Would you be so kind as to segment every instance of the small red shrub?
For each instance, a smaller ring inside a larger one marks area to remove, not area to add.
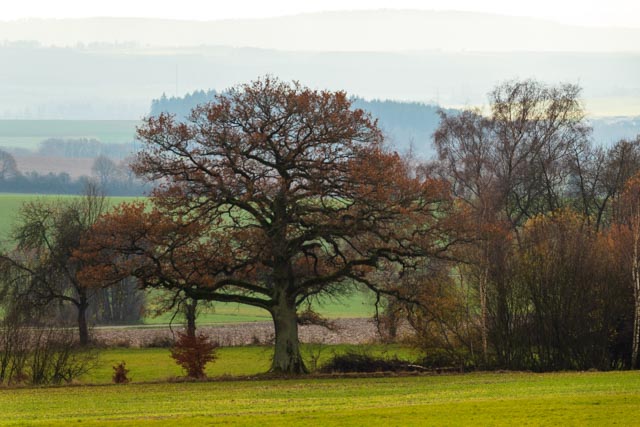
[[[215,351],[218,346],[217,343],[212,342],[203,333],[193,337],[179,332],[177,341],[171,350],[171,357],[187,372],[187,376],[193,378],[202,378],[206,377],[204,370],[207,363],[216,359]]]
[[[126,367],[125,361],[113,366],[114,373],[112,377],[113,382],[117,384],[125,384],[131,382],[127,375],[129,371]]]

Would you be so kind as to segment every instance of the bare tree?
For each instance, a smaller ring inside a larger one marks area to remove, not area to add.
[[[585,143],[590,131],[584,120],[585,114],[579,98],[581,89],[577,85],[565,84],[550,86],[531,80],[502,83],[490,95],[491,110],[496,142],[496,172],[501,192],[504,198],[503,210],[514,230],[527,219],[539,214],[557,209],[565,205],[563,194],[569,178],[568,162],[575,147]]]
[[[94,290],[85,288],[77,275],[82,266],[82,261],[75,257],[73,252],[78,248],[81,240],[100,215],[106,210],[105,198],[93,186],[89,186],[84,196],[77,199],[53,202],[41,200],[26,203],[22,207],[18,216],[18,222],[13,232],[13,236],[18,245],[12,253],[0,255],[4,269],[13,270],[12,279],[4,282],[4,287],[15,288],[19,282],[28,284],[19,290],[18,295],[40,306],[46,306],[53,302],[71,303],[76,309],[80,344],[85,345],[89,343],[89,336],[87,315],[90,301],[95,294]]]
[[[476,225],[477,240],[466,253],[468,268],[461,270],[477,282],[480,310],[480,326],[484,359],[487,363],[489,326],[488,301],[493,252],[499,249],[506,233],[514,233],[517,239],[521,225],[529,218],[564,206],[567,202],[566,191],[571,179],[569,166],[573,155],[585,147],[590,130],[584,121],[584,113],[579,100],[580,88],[574,85],[549,86],[532,80],[506,82],[496,87],[489,95],[491,114],[485,117],[480,110],[469,110],[456,114],[440,113],[442,122],[433,136],[439,157],[436,170],[451,183],[454,195],[468,206]],[[499,292],[493,294],[502,299],[506,296]],[[506,300],[500,306],[507,307]]]
[[[0,150],[0,180],[6,180],[11,179],[19,175],[19,172],[17,168],[17,164],[15,158],[9,153],[3,150]]]
[[[610,224],[620,213],[615,210],[621,206],[616,201],[621,195],[628,180],[640,170],[640,137],[633,141],[621,140],[608,149],[587,144],[575,146],[571,161],[570,167],[573,177],[568,195],[576,201],[575,206],[596,229],[600,230],[606,225]]]
[[[630,273],[633,301],[633,324],[631,344],[631,367],[637,369],[640,365],[639,355],[640,351],[640,174],[635,174],[627,183],[618,202],[618,215],[616,223],[617,227],[613,228],[613,239],[620,250],[619,253],[625,262]]]
[[[496,171],[497,149],[493,132],[493,122],[488,118],[483,117],[478,109],[450,115],[440,111],[441,123],[433,137],[439,157],[439,173],[451,182],[454,195],[469,207],[479,236],[473,251],[467,251],[466,256],[471,262],[466,269],[461,267],[460,272],[468,272],[477,279],[480,307],[480,325],[484,363],[487,364],[488,354],[487,286],[489,277],[489,240],[495,232],[485,226],[497,223],[501,206],[501,199]]]
[[[92,173],[97,177],[102,188],[106,188],[108,184],[117,179],[120,172],[120,170],[114,161],[108,157],[104,155],[100,155],[95,159],[91,169]]]

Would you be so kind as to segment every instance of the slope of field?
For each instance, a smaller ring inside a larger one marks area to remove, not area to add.
[[[59,199],[68,199],[76,196],[55,196],[49,195],[27,194],[0,193],[0,247],[9,243],[11,229],[15,222],[21,206],[25,203],[37,200],[53,201]],[[135,199],[134,197],[111,197],[109,200],[111,205],[115,205],[125,201],[131,201]]]
[[[50,173],[56,174],[63,173],[67,173],[71,178],[75,179],[84,176],[92,176],[92,171],[91,169],[95,160],[94,158],[71,158],[48,156],[41,156],[29,155],[27,156],[15,156],[18,170],[22,173],[36,172],[42,175]]]
[[[306,425],[339,426],[399,425],[637,425],[640,414],[640,376],[635,372],[611,372],[607,373],[569,373],[547,374],[515,373],[483,373],[459,375],[373,378],[292,379],[287,380],[144,384],[47,388],[23,388],[0,393],[1,425],[130,425],[257,425],[261,426]]]
[[[24,202],[36,198],[36,195],[10,194],[0,194],[0,248],[7,244],[10,239],[9,235],[12,227],[15,222],[17,213]]]
[[[0,120],[0,146],[28,149],[33,151],[41,141],[48,138],[93,138],[105,143],[127,143],[133,140],[135,133],[135,128],[140,122],[133,120]]]

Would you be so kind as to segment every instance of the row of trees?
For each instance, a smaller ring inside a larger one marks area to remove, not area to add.
[[[194,110],[187,124],[165,114],[150,119],[138,134],[148,147],[139,157],[134,169],[151,180],[164,180],[153,196],[153,210],[140,205],[127,205],[101,219],[84,252],[101,261],[87,275],[116,281],[133,274],[146,286],[182,289],[192,298],[238,302],[263,308],[272,314],[277,332],[273,371],[304,372],[297,341],[296,309],[310,298],[327,293],[339,294],[359,285],[372,289],[389,308],[406,314],[425,346],[438,347],[466,364],[531,369],[605,368],[634,366],[637,361],[637,326],[630,258],[614,255],[630,252],[621,234],[630,216],[624,214],[624,187],[639,169],[639,141],[622,141],[608,150],[592,145],[579,98],[580,89],[573,85],[548,86],[534,81],[507,82],[490,93],[491,114],[473,110],[455,114],[443,112],[435,140],[439,158],[425,166],[387,151],[374,121],[341,93],[318,92],[268,78],[233,90]]]
[[[416,341],[431,352],[444,352],[450,361],[475,366],[536,369],[554,369],[631,367],[637,365],[638,337],[640,217],[635,176],[640,169],[640,141],[621,141],[609,150],[592,145],[575,85],[548,86],[534,81],[506,82],[490,94],[491,113],[472,110],[456,114],[443,112],[435,140],[439,158],[426,164],[388,150],[375,121],[341,92],[316,91],[268,77],[230,90],[193,110],[187,121],[165,114],[149,118],[137,133],[145,147],[132,166],[137,175],[157,183],[148,203],[128,203],[91,218],[68,257],[79,292],[111,286],[133,277],[141,287],[166,289],[195,301],[235,302],[262,308],[272,315],[276,333],[272,372],[305,373],[297,334],[301,308],[312,299],[328,294],[336,297],[362,287],[375,291],[388,319],[406,318],[417,332]],[[27,277],[44,283],[45,278],[34,268]]]
[[[579,88],[573,85],[548,86],[534,81],[504,83],[490,94],[491,114],[484,115],[476,109],[453,115],[442,113],[440,127],[434,136],[439,159],[431,164],[432,173],[451,183],[452,195],[467,211],[476,231],[476,241],[457,249],[458,263],[450,274],[447,289],[435,292],[438,298],[416,294],[422,304],[405,304],[402,308],[422,334],[422,345],[446,351],[461,364],[537,370],[638,367],[638,297],[637,284],[638,247],[637,200],[640,189],[637,184],[637,175],[640,170],[640,140],[620,141],[608,149],[592,144],[579,100]],[[445,312],[441,310],[443,301],[451,308]]]
[[[109,157],[102,155],[96,156],[91,167],[92,177],[82,176],[78,178],[72,178],[67,172],[45,174],[36,172],[21,173],[17,166],[14,156],[7,152],[0,149],[0,191],[15,193],[62,194],[81,194],[87,186],[91,184],[91,180],[96,180],[103,190],[114,196],[134,196],[143,195],[148,188],[143,182],[137,179],[130,167],[131,158],[127,158],[117,163]]]
[[[48,138],[41,142],[36,152],[37,155],[73,158],[94,158],[100,156],[104,156],[117,159],[124,159],[132,154],[132,143],[105,143],[93,138],[71,138],[67,139],[61,138]]]

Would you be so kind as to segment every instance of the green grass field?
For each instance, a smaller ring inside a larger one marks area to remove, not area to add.
[[[607,373],[566,373],[544,374],[520,373],[479,373],[459,375],[371,378],[339,378],[177,383],[160,383],[42,388],[24,388],[0,391],[0,425],[116,425],[120,426],[157,425],[185,426],[202,425],[230,425],[283,426],[288,425],[357,426],[388,425],[392,426],[459,425],[638,425],[640,417],[640,375],[636,372],[611,372]]]
[[[160,348],[114,348],[100,351],[96,368],[80,379],[82,384],[110,384],[113,371],[112,366],[124,361],[130,372],[129,376],[133,382],[159,382],[184,375],[179,367],[175,364],[168,349]],[[252,376],[265,373],[269,369],[274,348],[270,346],[242,346],[240,347],[222,347],[217,352],[218,359],[207,366],[207,373],[210,377],[233,376]],[[362,351],[378,356],[391,357],[396,356],[401,359],[414,360],[419,357],[419,353],[411,348],[395,345],[334,345],[302,344],[301,353],[308,367],[313,368],[312,355],[318,356],[318,367],[335,354],[341,354],[349,350]]]
[[[9,240],[9,235],[11,228],[15,222],[17,214],[22,204],[30,200],[34,200],[39,196],[28,194],[30,195],[20,194],[0,194],[0,243]]]
[[[0,244],[9,240],[10,236],[10,232],[16,221],[19,210],[23,203],[39,200],[53,201],[59,199],[67,199],[77,196],[58,196],[48,195],[26,194],[22,194],[0,193]],[[136,199],[133,197],[110,197],[109,201],[111,205],[115,205],[124,201],[131,201]]]
[[[39,143],[48,138],[94,138],[106,143],[126,143],[132,141],[135,135],[135,129],[139,122],[128,120],[0,120],[0,146],[22,148],[32,150],[37,148]]]
[[[312,302],[313,309],[325,317],[331,319],[372,317],[374,313],[374,303],[375,299],[373,293],[365,291],[356,292],[339,298],[324,297]],[[198,316],[198,324],[232,323],[265,321],[271,321],[271,315],[266,311],[258,308],[232,303],[215,303],[212,307],[204,309]],[[159,316],[150,316],[145,319],[145,324],[152,325],[168,324],[171,319],[172,313],[164,313]],[[173,323],[180,322],[182,318],[177,316]]]

